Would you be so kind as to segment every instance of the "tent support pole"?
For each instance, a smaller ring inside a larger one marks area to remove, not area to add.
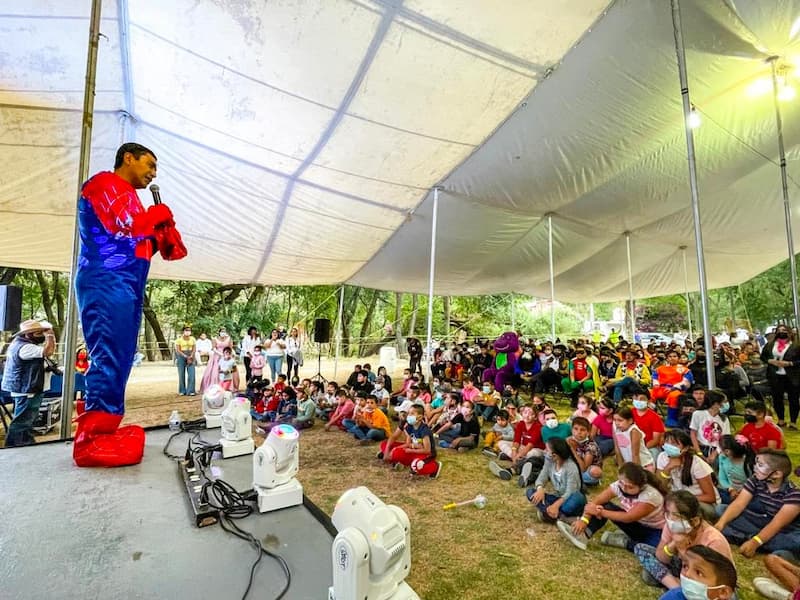
[[[631,249],[630,244],[630,233],[629,231],[625,233],[627,260],[628,281],[629,293],[629,304],[628,308],[630,317],[629,316],[631,329],[630,334],[630,341],[634,343],[635,339],[636,324],[632,274]]]
[[[686,258],[686,254],[687,246],[684,245],[680,247],[682,254],[684,277],[685,296],[687,315],[689,339],[693,340],[692,315],[688,282],[688,272]]]
[[[710,390],[716,387],[714,365],[714,355],[709,317],[707,281],[699,204],[699,198],[693,132],[688,120],[692,110],[689,93],[685,51],[682,32],[680,5],[680,0],[671,0],[671,8],[679,77],[681,90],[685,132],[687,143],[687,154],[691,195],[691,202],[695,235],[700,294],[700,299],[708,381],[708,386]]]
[[[798,298],[797,269],[793,239],[793,231],[791,217],[791,207],[788,189],[787,170],[782,123],[782,116],[778,96],[778,88],[777,57],[773,56],[767,60],[771,63],[772,73],[773,95],[779,154],[785,224],[790,269],[795,327],[800,327],[800,302]]]
[[[515,310],[515,296],[514,292],[510,292],[510,313],[511,327],[511,331],[516,331]]]
[[[80,196],[82,183],[88,180],[93,120],[98,48],[99,43],[102,0],[92,0],[84,97],[78,180],[78,187],[75,206],[75,222],[73,228],[72,253],[68,290],[66,319],[64,331],[62,405],[60,425],[60,440],[71,438],[72,431],[72,403],[74,396],[75,382],[74,357],[77,344],[77,310],[74,283],[77,267],[80,242],[77,220],[78,219],[77,200]]]
[[[425,353],[429,369],[432,358],[432,323],[433,313],[435,268],[438,209],[440,187],[436,186],[433,190],[433,205],[431,231],[430,260],[429,273],[428,301],[427,320],[426,346]]]
[[[338,302],[337,321],[336,341],[335,348],[335,356],[333,380],[336,381],[339,360],[343,329],[343,314],[344,294],[345,286],[343,283],[340,288],[339,298]]]
[[[556,336],[555,302],[554,273],[553,240],[552,214],[547,215],[548,225],[548,248],[549,268],[550,290],[551,314],[551,340],[555,344]]]

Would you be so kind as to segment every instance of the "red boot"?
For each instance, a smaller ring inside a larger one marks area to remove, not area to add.
[[[113,467],[137,464],[141,461],[143,455],[145,440],[145,432],[140,426],[129,426],[118,428],[123,416],[99,411],[87,411],[77,417],[78,426],[73,444],[73,459],[78,467]]]

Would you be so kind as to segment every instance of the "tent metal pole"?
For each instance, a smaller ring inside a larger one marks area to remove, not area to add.
[[[687,154],[691,195],[691,203],[694,225],[700,293],[700,299],[708,381],[708,386],[711,390],[716,386],[714,366],[714,358],[708,306],[708,294],[700,211],[699,206],[699,196],[693,135],[693,131],[689,124],[689,118],[692,109],[689,93],[685,51],[682,32],[680,5],[680,0],[671,0],[672,19],[682,100],[685,133],[687,142]]]
[[[692,315],[688,282],[688,273],[686,255],[687,246],[684,245],[680,247],[682,252],[682,256],[684,276],[685,296],[686,305],[689,336],[689,339],[693,340]]]
[[[510,311],[511,327],[511,331],[516,331],[515,312],[515,296],[514,292],[510,292]]]
[[[427,322],[426,345],[425,353],[428,367],[430,367],[432,356],[432,326],[434,295],[435,264],[436,256],[436,244],[438,212],[440,186],[436,186],[433,190],[433,206],[431,228],[430,263],[429,270],[428,304],[427,315]]]
[[[785,225],[789,259],[795,327],[800,327],[800,302],[798,298],[797,269],[793,239],[792,216],[788,188],[787,168],[782,125],[782,117],[778,95],[778,77],[777,68],[778,56],[773,56],[767,60],[771,63],[772,71],[773,97],[777,132],[784,211]]]
[[[589,307],[590,330],[593,334],[595,327],[595,317],[594,304],[590,302]]]
[[[72,253],[70,276],[68,290],[63,357],[63,369],[62,406],[60,424],[60,440],[71,438],[72,431],[72,401],[74,397],[75,381],[74,357],[77,344],[77,326],[78,322],[74,280],[77,268],[80,240],[77,222],[78,217],[77,200],[80,195],[83,182],[88,179],[91,147],[98,49],[99,43],[102,0],[92,0],[84,97],[78,180],[78,187],[75,206],[75,222],[73,228]]]
[[[625,233],[627,260],[628,281],[629,293],[629,309],[631,330],[630,333],[630,341],[634,343],[635,339],[636,324],[632,274],[631,249],[630,244],[630,233],[629,231]]]
[[[335,356],[333,380],[336,381],[340,352],[343,330],[343,310],[345,286],[343,283],[340,288],[337,316],[337,329],[336,333]]]
[[[555,344],[556,336],[555,302],[554,271],[553,242],[553,235],[552,214],[547,214],[548,224],[548,248],[549,268],[550,290],[551,312],[551,340]]]

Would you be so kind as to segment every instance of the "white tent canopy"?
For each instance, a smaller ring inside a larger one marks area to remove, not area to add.
[[[433,185],[441,184],[436,270],[436,294],[480,294],[510,291],[549,296],[547,214],[553,215],[556,295],[562,301],[613,300],[628,297],[625,231],[631,234],[634,294],[640,297],[684,291],[681,245],[689,247],[690,285],[697,288],[684,133],[669,3],[662,0],[572,0],[443,2],[435,0],[240,0],[234,3],[211,0],[108,0],[103,3],[91,172],[111,168],[116,147],[124,140],[151,146],[159,157],[159,184],[191,253],[176,264],[154,259],[152,273],[155,277],[272,284],[348,283],[390,290],[427,292]],[[692,100],[705,119],[696,133],[701,209],[710,287],[736,284],[787,258],[772,96],[749,97],[748,86],[768,73],[767,56],[800,57],[800,0],[682,0]],[[1,265],[69,270],[90,3],[86,0],[0,0],[0,217]],[[791,102],[783,106],[790,177],[795,172],[800,140],[800,113]],[[799,195],[800,186],[790,179],[790,194]]]

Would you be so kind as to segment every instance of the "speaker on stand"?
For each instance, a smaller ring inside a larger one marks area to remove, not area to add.
[[[0,286],[0,331],[16,331],[21,323],[22,317],[22,288],[16,286],[6,285]]]
[[[327,384],[328,382],[326,378],[321,374],[321,344],[330,342],[331,322],[328,318],[320,318],[315,319],[314,332],[314,340],[318,346],[318,373],[311,379]]]

